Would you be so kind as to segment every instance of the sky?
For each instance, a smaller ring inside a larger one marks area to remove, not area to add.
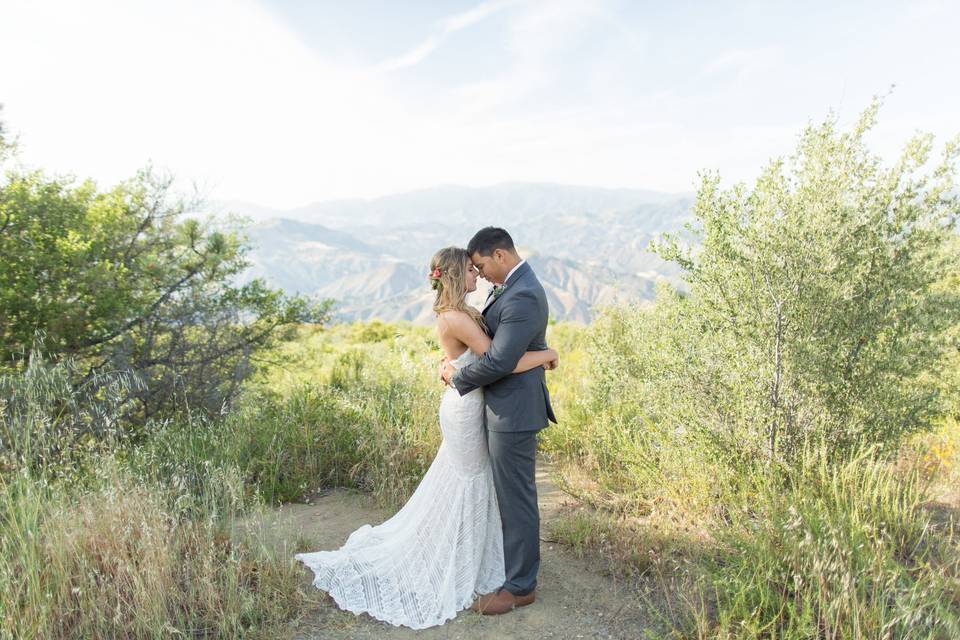
[[[21,162],[55,173],[95,178],[104,188],[130,176],[148,163],[177,177],[179,185],[196,185],[207,197],[286,208],[339,198],[369,198],[443,184],[481,186],[514,180],[687,192],[695,189],[698,170],[717,170],[727,182],[753,179],[769,159],[790,154],[803,127],[832,113],[848,126],[876,94],[887,95],[870,145],[892,161],[911,133],[932,132],[939,144],[960,132],[959,38],[960,2],[925,0],[914,2],[655,2],[643,0],[302,1],[204,0],[46,2],[42,0],[0,0],[0,117],[19,142]]]

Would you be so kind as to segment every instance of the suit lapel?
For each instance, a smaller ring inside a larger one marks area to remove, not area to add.
[[[500,300],[505,296],[509,294],[511,288],[525,275],[530,271],[529,263],[525,262],[510,276],[504,284],[504,289],[499,296],[494,297],[490,295],[481,312],[482,315],[486,316],[486,313]]]
[[[486,314],[487,311],[497,299],[492,294],[493,289],[491,287],[491,290],[487,297],[487,298],[481,312],[482,315]]]
[[[523,264],[519,266],[515,272],[510,276],[504,284],[507,286],[512,283],[516,283],[519,279],[526,275],[531,269],[531,268],[528,262],[524,262]]]

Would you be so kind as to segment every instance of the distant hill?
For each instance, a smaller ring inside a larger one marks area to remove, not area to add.
[[[652,299],[656,278],[678,279],[677,269],[644,251],[650,239],[665,231],[678,232],[690,217],[693,196],[624,189],[608,189],[545,184],[511,183],[484,188],[445,186],[375,199],[325,202],[284,211],[236,202],[219,203],[219,209],[248,216],[255,222],[247,229],[252,265],[243,278],[260,277],[288,291],[335,298],[341,320],[376,318],[430,323],[432,294],[425,281],[429,259],[438,248],[451,245],[465,246],[473,232],[485,225],[506,227],[544,285],[554,318],[590,322],[595,307],[621,299]],[[478,305],[485,295],[485,283],[476,295]]]

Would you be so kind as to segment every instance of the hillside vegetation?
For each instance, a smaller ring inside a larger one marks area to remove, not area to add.
[[[939,153],[926,135],[911,140],[894,164],[884,164],[865,144],[879,107],[875,104],[847,131],[832,118],[804,130],[793,157],[771,162],[754,185],[724,188],[718,175],[703,175],[688,232],[660,240],[655,250],[685,273],[685,293],[663,282],[653,305],[620,304],[600,310],[593,324],[552,323],[547,340],[561,352],[560,368],[547,376],[560,421],[541,433],[541,450],[561,469],[563,487],[584,504],[548,533],[659,594],[660,614],[677,638],[947,638],[960,636],[960,550],[954,533],[960,408],[960,264],[958,260],[956,163],[960,142],[950,142]],[[111,191],[12,168],[0,186],[0,318],[0,637],[276,637],[319,595],[301,587],[301,567],[239,524],[248,516],[330,487],[355,487],[396,508],[411,494],[439,446],[437,340],[426,326],[376,321],[329,325],[329,306],[287,296],[258,281],[237,288],[229,279],[243,267],[241,240],[176,215],[183,210],[149,173]]]

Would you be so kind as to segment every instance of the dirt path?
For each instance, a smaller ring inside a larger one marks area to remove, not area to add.
[[[417,631],[380,622],[366,615],[359,616],[339,610],[328,597],[304,615],[289,636],[293,640],[411,639],[485,639],[594,638],[639,639],[659,626],[656,620],[640,603],[629,585],[603,574],[596,559],[579,558],[569,549],[554,542],[542,541],[538,596],[536,603],[502,616],[480,616],[466,609],[443,626]],[[375,507],[370,499],[361,493],[337,490],[315,499],[312,504],[287,504],[273,512],[272,519],[264,524],[288,545],[299,537],[310,542],[310,549],[335,549],[343,543],[350,532],[365,523],[377,524],[392,514]],[[572,500],[551,481],[552,466],[540,462],[537,480],[542,523],[541,535],[546,537],[550,522],[572,506]],[[304,590],[312,589],[312,571],[303,567]]]

